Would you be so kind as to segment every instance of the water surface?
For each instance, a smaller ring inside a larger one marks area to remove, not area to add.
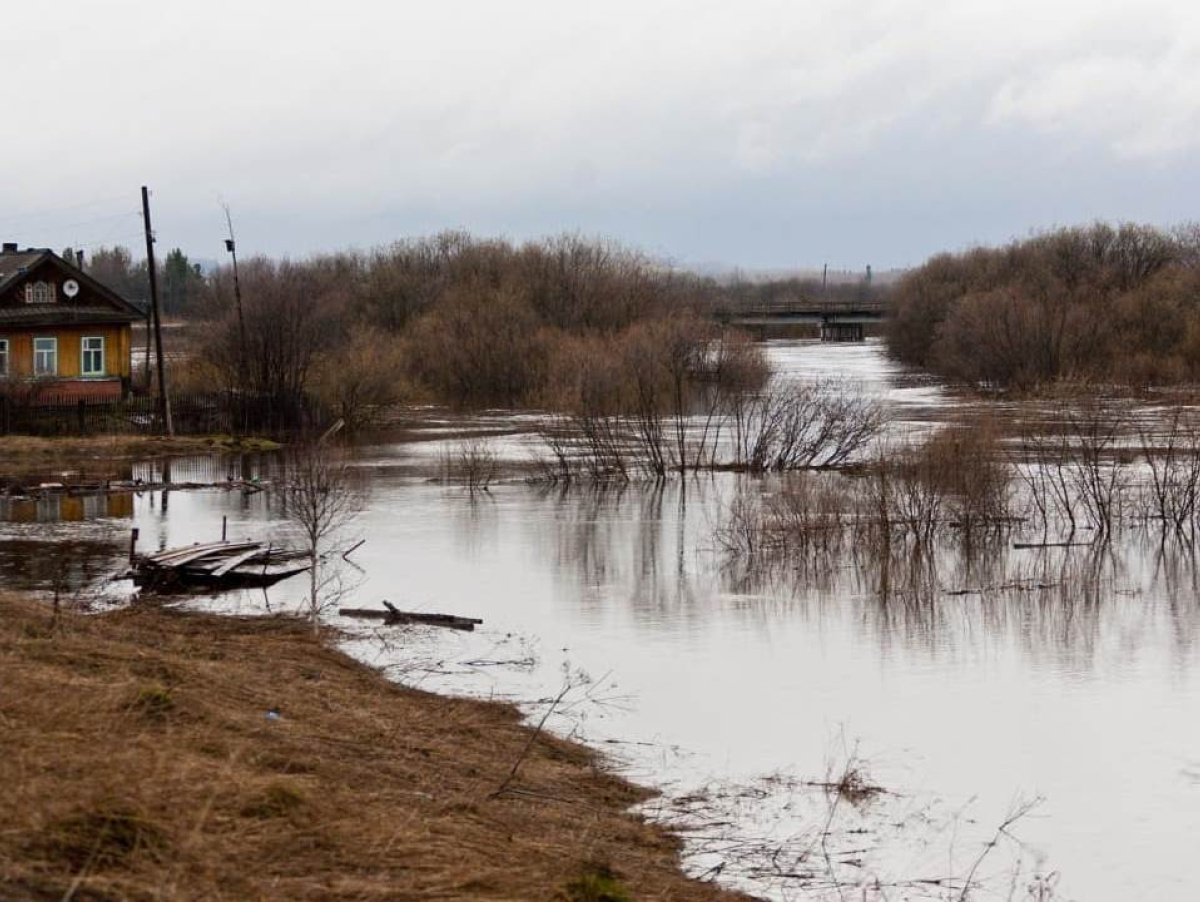
[[[712,537],[734,492],[765,487],[730,473],[625,489],[559,491],[512,481],[481,495],[431,481],[439,453],[453,438],[361,448],[356,464],[369,480],[369,505],[353,529],[366,540],[344,575],[355,606],[388,599],[405,608],[481,617],[485,626],[473,635],[433,630],[380,630],[334,617],[351,633],[348,648],[405,681],[433,689],[532,700],[554,697],[567,680],[575,685],[554,725],[616,754],[633,776],[667,788],[662,815],[682,809],[712,822],[691,839],[689,865],[774,898],[838,898],[821,877],[827,852],[844,880],[873,875],[892,887],[866,898],[945,898],[946,889],[910,881],[964,874],[1016,800],[1043,796],[1044,803],[1014,828],[1026,847],[1007,842],[979,868],[993,898],[1009,898],[1010,875],[1020,866],[1016,899],[1035,875],[1059,872],[1055,899],[1193,899],[1200,884],[1200,862],[1190,851],[1200,828],[1200,752],[1197,563],[1189,552],[1130,540],[1110,550],[995,551],[979,561],[943,547],[933,572],[933,591],[880,593],[879,564],[840,559],[817,568],[749,575],[728,564]],[[48,588],[61,568],[37,545],[48,531],[65,542],[61,558],[91,574],[121,564],[130,526],[140,527],[142,549],[218,538],[226,516],[231,538],[287,534],[272,495],[209,491],[131,497],[127,509],[96,504],[66,520],[36,508],[1,525],[0,564],[7,582]],[[771,356],[790,379],[840,373],[867,381],[889,401],[895,429],[948,417],[957,404],[945,389],[897,369],[877,346],[775,342]],[[831,849],[818,845],[830,797],[811,785],[856,753],[887,796],[836,812]],[[204,603],[223,610],[295,607],[305,586],[297,579],[266,592],[230,595]],[[532,452],[536,438],[488,417],[502,455],[515,460]]]

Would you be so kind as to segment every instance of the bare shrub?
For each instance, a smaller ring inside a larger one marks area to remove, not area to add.
[[[344,421],[347,433],[352,434],[382,423],[392,409],[413,397],[416,391],[405,376],[405,356],[402,342],[394,336],[360,327],[351,332],[344,345],[336,350],[323,352],[315,369],[313,391],[317,399]]]
[[[894,531],[910,535],[923,542],[931,541],[943,521],[943,510],[948,498],[940,461],[933,455],[904,446],[883,447],[870,468],[870,475],[867,485],[871,508],[875,513],[882,540],[888,541]]]
[[[1136,455],[1124,442],[1133,424],[1127,404],[1104,399],[1094,387],[1081,383],[1064,387],[1050,410],[1051,423],[1045,428],[1030,427],[1022,438],[1017,470],[1026,486],[1028,500],[1046,532],[1052,524],[1062,523],[1071,535],[1081,526],[1095,528],[1102,537],[1110,533],[1122,516],[1128,502],[1132,502],[1130,465]]]
[[[447,231],[433,236],[395,243],[387,247],[374,249],[363,261],[363,272],[355,302],[356,312],[369,326],[397,333],[434,306],[451,281],[463,258],[475,242],[466,233]]]
[[[707,343],[703,367],[697,378],[697,409],[702,421],[695,444],[691,466],[695,469],[716,464],[722,433],[727,425],[726,413],[735,409],[739,398],[744,395],[762,391],[770,379],[770,368],[761,346],[744,333],[734,330],[722,329]]]
[[[616,351],[614,338],[593,336],[588,338],[564,338],[554,347],[549,365],[550,373],[549,384],[555,388],[543,398],[545,405],[566,413],[543,429],[543,436],[555,457],[558,471],[564,476],[573,471],[592,481],[628,478],[631,470],[630,445],[624,421],[628,389],[626,375]]]
[[[988,417],[950,425],[938,432],[918,451],[925,471],[930,479],[936,480],[946,500],[947,514],[966,536],[971,536],[980,530],[1002,524],[1010,518],[1010,506],[1012,474],[1001,448],[996,426]]]
[[[339,316],[346,299],[347,285],[336,268],[273,262],[260,257],[243,264],[241,270],[245,317],[245,345],[233,316],[216,325],[201,352],[211,363],[220,387],[265,398],[283,415],[292,411],[299,422],[299,411],[311,387],[311,381],[319,356],[341,340],[343,322]]]
[[[547,453],[533,455],[532,462],[537,474],[534,481],[555,484],[568,485],[580,477],[580,463],[576,446],[575,435],[569,418],[562,416],[549,418],[539,427],[538,432]]]
[[[459,406],[515,405],[532,393],[543,381],[547,357],[547,341],[537,317],[527,299],[515,291],[492,291],[483,283],[456,287],[446,294],[435,309],[410,328],[408,350],[413,375],[449,403]]]
[[[1127,423],[1128,412],[1122,405],[1106,404],[1100,399],[1088,398],[1068,408],[1067,421],[1073,440],[1068,447],[1074,490],[1092,526],[1103,535],[1110,533],[1121,515],[1129,480],[1130,453],[1120,445]]]
[[[500,463],[495,451],[486,439],[477,437],[460,441],[455,447],[444,451],[442,459],[443,477],[448,481],[462,482],[471,492],[488,490],[489,486],[499,475]]]
[[[924,442],[893,440],[878,447],[875,457],[853,478],[836,473],[806,472],[789,476],[777,493],[761,497],[738,496],[718,534],[718,542],[731,554],[746,556],[771,551],[827,554],[853,545],[885,548],[894,541],[914,540],[919,546],[931,543],[948,526],[969,543],[1010,523],[1011,470],[1001,455],[994,427],[985,422],[960,424],[940,430]]]
[[[1200,491],[1200,431],[1193,417],[1180,405],[1171,405],[1161,419],[1140,423],[1138,431],[1142,454],[1149,471],[1148,502],[1149,514],[1160,521],[1163,528],[1181,532],[1194,530],[1197,513],[1197,498]]]
[[[334,448],[319,442],[312,442],[300,448],[293,457],[281,487],[284,516],[301,532],[309,565],[309,595],[306,601],[307,613],[315,629],[319,628],[320,616],[323,610],[336,602],[340,594],[338,574],[335,568],[326,568],[325,562],[333,542],[361,511],[363,499],[358,484],[344,458]]]
[[[592,479],[625,478],[640,473],[654,478],[714,464],[727,404],[746,387],[758,388],[766,365],[760,350],[743,337],[718,331],[687,313],[635,325],[615,335],[578,338],[559,336],[551,349],[547,383],[554,388],[541,394],[542,404],[567,414],[544,435],[548,445],[563,451],[570,442],[565,433],[574,434],[576,453],[568,456]],[[560,464],[568,458],[551,450]]]
[[[857,495],[840,474],[803,472],[789,475],[776,493],[762,493],[755,484],[742,487],[731,501],[722,524],[715,533],[718,544],[729,554],[745,558],[753,558],[764,553],[782,554],[790,557],[830,553],[841,549],[861,519]]]
[[[1064,522],[1071,534],[1076,530],[1081,516],[1075,488],[1072,441],[1068,428],[1064,408],[1060,405],[1055,424],[1048,430],[1029,429],[1021,438],[1021,449],[1015,470],[1027,487],[1026,495],[1042,525],[1043,533],[1047,533],[1052,523]]]
[[[794,386],[776,385],[758,393],[738,395],[729,399],[728,417],[733,443],[733,466],[754,472],[778,471],[842,465],[865,448],[880,433],[884,420],[884,408],[880,402],[864,393],[861,386],[832,378]]]

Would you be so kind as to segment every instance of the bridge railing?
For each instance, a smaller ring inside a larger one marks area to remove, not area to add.
[[[888,303],[878,299],[850,300],[803,297],[792,297],[769,301],[724,301],[714,306],[713,313],[719,316],[776,315],[793,314],[826,315],[857,313],[884,314],[888,311]]]

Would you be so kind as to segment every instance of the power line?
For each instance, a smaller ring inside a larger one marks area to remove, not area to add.
[[[127,211],[125,212],[66,223],[41,223],[34,226],[29,226],[29,230],[35,232],[56,231],[60,232],[88,225],[107,222],[118,222],[119,228],[119,221],[140,218],[141,214],[137,211]],[[17,232],[25,230],[21,225],[6,230]]]
[[[143,235],[142,229],[124,232],[120,234],[113,234],[113,229],[101,236],[84,241],[75,240],[61,242],[65,246],[69,246],[75,249],[90,249],[107,246],[138,237]]]
[[[51,226],[42,226],[42,228],[53,228],[59,230],[64,230],[97,223],[134,218],[139,218],[141,215],[139,211],[127,211],[121,213],[68,223],[57,223]]]
[[[81,203],[43,209],[39,211],[28,212],[0,217],[0,223],[6,223],[16,221],[26,221],[88,208],[109,204],[124,203],[127,199],[119,195],[112,197]]]

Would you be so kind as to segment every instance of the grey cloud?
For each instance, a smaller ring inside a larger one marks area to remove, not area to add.
[[[8,83],[34,84],[50,102],[31,105],[0,151],[5,170],[0,217],[19,240],[58,245],[95,240],[98,234],[39,212],[153,185],[163,240],[211,256],[220,232],[219,192],[233,204],[246,248],[284,254],[377,243],[444,226],[521,236],[576,229],[629,241],[678,260],[717,260],[750,266],[904,264],[974,240],[1001,240],[1033,227],[1103,216],[1171,221],[1192,216],[1180,186],[1197,181],[1193,150],[1200,141],[1200,16],[1189,4],[1159,0],[959,2],[936,0],[704,3],[399,3],[347,0],[339,4],[194,2],[90,4],[68,0],[53,11],[18,7],[0,43]]]

